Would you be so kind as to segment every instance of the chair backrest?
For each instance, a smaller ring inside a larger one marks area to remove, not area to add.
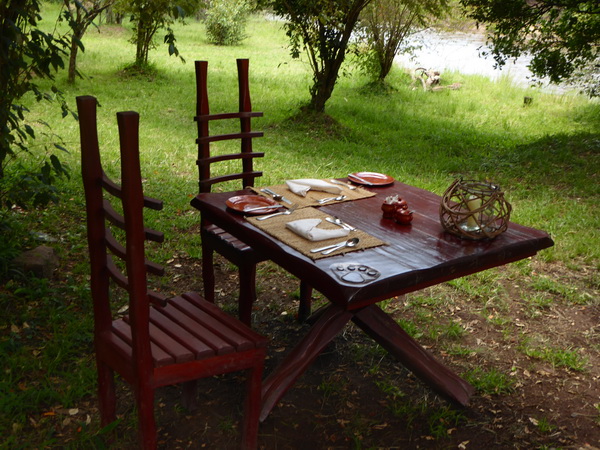
[[[213,185],[217,183],[238,179],[242,179],[242,188],[249,186],[254,186],[254,180],[262,175],[262,172],[254,170],[253,163],[254,158],[263,157],[265,153],[252,151],[252,142],[254,138],[263,136],[262,132],[251,132],[251,118],[263,116],[263,112],[253,112],[252,109],[249,88],[248,71],[249,63],[248,59],[237,59],[239,95],[239,112],[215,114],[210,114],[207,84],[207,61],[195,61],[197,103],[195,119],[198,127],[198,156],[197,163],[199,167],[199,193],[210,192]],[[216,120],[226,120],[229,119],[239,119],[240,127],[240,133],[210,135],[209,122]],[[225,140],[240,140],[240,151],[236,153],[220,154],[211,154],[211,143]],[[233,160],[241,160],[241,171],[213,176],[211,170],[211,165],[215,163]]]
[[[111,328],[113,320],[110,297],[111,279],[117,287],[125,289],[129,304],[128,311],[131,333],[132,356],[137,365],[137,371],[148,370],[152,363],[150,348],[148,317],[150,302],[164,306],[166,298],[147,288],[147,273],[163,275],[163,267],[145,259],[144,240],[163,242],[164,234],[144,227],[143,208],[162,209],[162,202],[143,195],[140,170],[138,133],[139,129],[139,115],[134,112],[116,113],[120,136],[121,164],[121,186],[110,180],[102,168],[99,149],[96,119],[97,100],[90,96],[76,97],[80,126],[82,175],[85,193],[87,217],[88,241],[91,269],[91,288],[94,307],[95,334],[99,335]],[[125,230],[125,245],[121,244],[111,231],[112,226]],[[119,214],[106,197],[113,197],[122,204],[123,215]],[[121,271],[112,258],[117,257],[123,260],[126,272]]]

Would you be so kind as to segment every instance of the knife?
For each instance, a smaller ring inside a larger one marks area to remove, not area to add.
[[[276,200],[280,200],[291,205],[292,203],[291,201],[283,196],[278,194],[271,190],[267,188],[262,188],[261,191],[262,192],[269,194]]]
[[[267,210],[276,209],[284,207],[283,205],[269,205],[267,206],[255,207],[242,210],[242,212],[249,212],[263,210]]]
[[[354,179],[359,181],[364,184],[368,185],[372,185],[374,184],[356,175],[351,173],[352,174],[348,174],[348,178],[354,178]]]

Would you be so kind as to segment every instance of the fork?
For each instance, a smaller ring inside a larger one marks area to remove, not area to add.
[[[295,204],[290,207],[290,208],[283,211],[263,216],[258,217],[257,220],[261,220],[260,221],[268,219],[276,216],[283,215],[287,215],[292,214],[297,208],[298,206],[299,205]]]

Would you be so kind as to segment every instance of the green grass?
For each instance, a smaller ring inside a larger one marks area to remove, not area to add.
[[[588,244],[597,241],[600,224],[597,201],[599,191],[600,105],[575,95],[558,96],[511,86],[506,79],[493,83],[482,77],[443,73],[443,83],[463,82],[462,90],[431,93],[411,89],[408,75],[399,69],[393,70],[388,80],[393,90],[370,89],[369,80],[347,63],[349,75],[341,78],[327,106],[327,113],[339,124],[335,133],[329,133],[313,122],[303,126],[287,119],[297,114],[301,105],[307,102],[311,75],[306,61],[290,59],[280,22],[268,22],[257,16],[249,22],[248,39],[236,47],[218,47],[207,44],[201,24],[190,20],[187,26],[176,25],[179,47],[187,63],[169,57],[162,46],[151,53],[151,61],[158,74],[150,79],[123,76],[121,69],[133,60],[133,46],[128,43],[129,31],[114,27],[91,30],[85,38],[86,52],[79,57],[79,68],[88,77],[68,87],[61,73],[57,78],[72,108],[76,95],[94,94],[103,106],[99,111],[100,140],[109,172],[117,170],[118,153],[115,112],[132,108],[141,114],[142,163],[149,193],[165,199],[172,231],[167,237],[174,238],[196,221],[195,215],[189,213],[189,196],[196,192],[194,105],[194,59],[209,60],[209,91],[211,111],[232,110],[237,106],[235,57],[249,57],[253,108],[265,112],[265,117],[255,121],[255,128],[265,130],[265,137],[257,142],[257,149],[266,150],[266,156],[259,164],[266,184],[303,176],[342,176],[350,171],[366,169],[388,173],[396,178],[441,194],[456,175],[493,180],[502,186],[514,207],[513,220],[550,231],[557,245],[541,254],[543,259],[598,264],[600,246]],[[37,103],[33,115],[48,121],[73,152],[63,158],[73,171],[73,180],[61,186],[67,196],[75,197],[75,208],[82,205],[77,147],[78,128],[71,119],[60,119],[57,108]],[[523,95],[534,96],[534,104],[526,109],[522,107]],[[179,249],[190,247],[181,242]]]
[[[496,395],[508,394],[513,391],[515,382],[510,376],[495,369],[485,370],[479,367],[476,367],[463,374],[464,378],[477,389],[477,391],[483,394]]]
[[[103,161],[109,175],[118,178],[119,154],[115,112],[134,109],[141,114],[141,158],[146,194],[165,200],[165,212],[148,216],[149,226],[165,231],[167,244],[151,249],[151,256],[163,262],[178,254],[200,257],[199,234],[187,231],[198,224],[198,215],[188,204],[197,189],[195,106],[194,59],[208,59],[210,108],[213,113],[237,109],[236,58],[250,58],[250,80],[253,108],[265,114],[254,122],[254,129],[265,131],[265,137],[256,142],[256,149],[267,153],[257,168],[265,173],[260,183],[271,184],[295,177],[338,177],[357,170],[385,172],[399,180],[441,194],[456,176],[493,180],[502,186],[514,208],[513,221],[550,231],[556,245],[537,256],[545,262],[562,262],[572,269],[600,266],[599,160],[600,156],[600,103],[575,95],[550,95],[537,90],[516,88],[504,79],[498,82],[451,72],[443,74],[443,84],[462,83],[462,90],[430,93],[412,89],[408,74],[396,67],[388,77],[389,89],[377,89],[347,61],[348,76],[341,77],[326,108],[332,122],[291,120],[309,99],[310,71],[306,60],[291,60],[281,25],[256,16],[248,23],[248,39],[236,47],[218,47],[207,44],[202,24],[190,19],[187,26],[175,25],[178,46],[187,63],[169,57],[161,45],[149,55],[156,74],[134,78],[122,70],[135,59],[128,26],[92,28],[84,38],[86,51],[79,58],[79,67],[86,77],[69,86],[64,72],[57,74],[58,83],[72,109],[77,95],[95,95],[99,100],[98,122]],[[59,406],[66,408],[95,390],[90,296],[86,280],[84,203],[79,160],[77,123],[70,117],[62,119],[56,105],[31,102],[28,119],[40,137],[33,146],[34,156],[49,142],[39,121],[45,121],[62,137],[71,153],[59,155],[73,175],[58,185],[62,201],[43,210],[11,213],[26,230],[45,233],[58,240],[54,245],[68,274],[58,286],[20,277],[0,287],[0,352],[3,361],[0,385],[0,434],[14,438],[32,415]],[[412,297],[416,318],[402,324],[413,337],[458,339],[464,332],[458,323],[434,325],[429,317],[439,306],[433,297]],[[499,298],[496,272],[490,271],[452,283],[458,292],[483,303],[483,310],[503,311],[505,299]],[[539,350],[523,347],[533,357],[547,359],[557,365],[581,371],[586,365],[572,350]],[[534,276],[535,289],[561,296],[573,303],[586,303],[570,285]],[[491,379],[493,374],[475,374],[487,390],[505,389],[506,379]],[[537,311],[547,307],[544,295],[529,299],[531,309]],[[522,273],[531,273],[528,260],[516,265]],[[52,441],[52,436],[30,437],[41,445]],[[522,107],[524,94],[535,98],[531,107]],[[30,235],[21,242],[30,247],[37,243]],[[44,15],[56,13],[56,6],[45,8]],[[599,287],[598,275],[588,282]]]
[[[520,346],[523,353],[532,358],[548,362],[555,367],[560,367],[579,372],[586,370],[589,364],[588,358],[576,349],[568,348],[562,348],[547,344],[539,344],[531,343],[529,339],[525,339]]]

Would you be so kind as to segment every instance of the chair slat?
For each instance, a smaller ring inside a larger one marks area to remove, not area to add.
[[[125,321],[130,318],[127,317],[122,320],[117,320],[113,322],[113,333],[116,335],[131,347],[132,345],[132,337],[130,324]],[[174,357],[165,351],[159,346],[151,342],[151,351],[154,367],[159,367],[174,363]]]
[[[152,304],[158,307],[165,307],[168,303],[168,297],[165,296],[161,294],[151,290],[149,290],[147,294]]]
[[[149,324],[149,330],[151,342],[162,349],[172,357],[175,363],[182,363],[191,361],[195,359],[194,353],[188,348],[158,327],[151,321]]]
[[[242,118],[263,117],[263,112],[251,111],[240,111],[242,112],[223,113],[211,114],[196,116],[194,118],[195,121],[200,122],[204,122],[214,120],[229,119]]]
[[[232,317],[223,312],[220,308],[213,304],[205,301],[196,292],[188,292],[180,295],[182,298],[216,319],[226,324],[228,328],[233,329],[242,336],[255,343],[257,347],[261,347],[266,346],[267,342],[266,338],[260,335],[240,322],[236,320],[232,320]]]
[[[106,269],[109,275],[114,282],[119,286],[124,289],[129,289],[129,283],[127,278],[119,268],[115,264],[110,255],[107,255]]]
[[[104,209],[106,218],[114,225],[124,230],[125,222],[124,217],[116,211],[108,200],[104,199],[103,204]],[[155,242],[160,243],[164,242],[164,233],[146,227],[144,228],[145,238],[148,240]]]
[[[150,311],[150,319],[156,326],[160,327],[163,331],[171,336],[192,351],[197,359],[210,357],[215,355],[215,350],[204,341],[190,332],[178,322],[173,320],[169,315],[166,315],[164,309],[158,308],[152,308]]]
[[[112,253],[120,258],[124,260],[126,257],[126,252],[124,247],[114,237],[111,231],[107,228],[105,231],[105,239],[107,246]],[[146,259],[146,267],[148,271],[154,275],[163,276],[165,271],[164,267],[150,260]]]
[[[253,172],[249,173],[247,172],[245,173],[237,173],[219,176],[204,179],[199,182],[199,185],[202,187],[210,186],[214,184],[239,179],[253,178],[252,179],[262,176],[262,172]]]
[[[255,158],[264,157],[264,152],[259,152],[241,153],[237,153],[231,154],[218,155],[207,157],[201,159],[196,161],[196,164],[201,167],[209,166],[210,164],[223,161],[230,160],[234,160],[239,159],[239,160]]]
[[[166,308],[161,312],[175,322],[179,323],[180,326],[210,346],[217,355],[221,355],[234,352],[236,348],[231,343],[209,329],[204,329],[198,321],[196,317],[191,316],[180,309],[176,307],[172,307],[170,308]],[[171,299],[168,305],[176,306],[176,302]]]
[[[239,139],[248,139],[260,137],[264,136],[264,132],[241,132],[237,133],[225,134],[209,136],[205,136],[197,138],[196,142],[199,144],[203,144],[220,141],[226,140]]]
[[[188,316],[195,317],[202,326],[209,330],[231,345],[234,346],[237,351],[243,351],[251,349],[253,347],[246,337],[234,332],[233,330],[221,321],[196,306],[188,301],[173,302],[172,304],[179,309],[187,314]]]
[[[122,193],[121,186],[112,181],[104,172],[103,172],[101,182],[103,188],[112,195],[118,198],[122,198]],[[163,210],[163,202],[160,200],[152,198],[153,197],[144,196],[144,206],[154,210]]]

